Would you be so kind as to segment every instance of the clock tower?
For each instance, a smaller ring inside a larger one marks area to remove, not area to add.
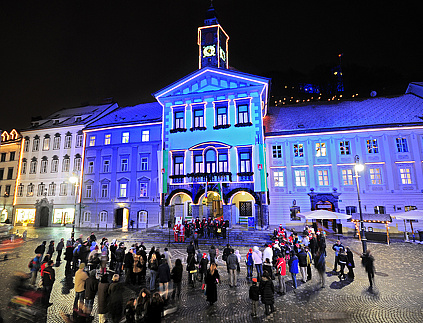
[[[206,67],[215,67],[224,69],[228,69],[228,43],[229,37],[218,22],[213,4],[211,5],[207,11],[205,20],[204,21],[204,26],[198,28],[199,61],[199,69]]]

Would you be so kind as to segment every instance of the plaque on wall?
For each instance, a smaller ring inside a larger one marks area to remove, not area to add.
[[[328,163],[328,158],[317,158],[316,161],[317,163],[321,163],[324,164]]]
[[[286,191],[282,188],[278,188],[280,187],[274,189],[275,192],[281,192],[282,193]]]
[[[397,154],[397,159],[400,160],[410,160],[410,155],[408,154]]]
[[[294,159],[294,164],[304,164],[305,163],[304,158],[300,158],[302,159]]]
[[[372,187],[372,190],[375,191],[382,191],[385,189],[382,187],[376,186],[378,187]]]

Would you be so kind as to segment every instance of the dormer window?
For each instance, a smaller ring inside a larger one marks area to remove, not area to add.
[[[82,117],[81,116],[77,116],[76,118],[75,116],[75,123],[80,123],[82,121]]]
[[[59,119],[54,119],[53,121],[53,125],[58,125],[60,121]]]

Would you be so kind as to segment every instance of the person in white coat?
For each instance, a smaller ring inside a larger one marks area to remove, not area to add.
[[[273,257],[273,252],[272,247],[273,246],[269,245],[264,249],[263,253],[262,260],[264,263],[266,259],[269,259],[271,262]]]
[[[254,246],[253,249],[253,253],[252,255],[255,267],[256,267],[257,273],[257,280],[260,281],[263,274],[262,263],[263,265],[262,258],[262,253],[257,246]]]

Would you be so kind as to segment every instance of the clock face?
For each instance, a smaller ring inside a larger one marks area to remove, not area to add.
[[[216,54],[216,52],[215,45],[207,45],[209,46],[204,46],[203,49],[203,57],[208,57],[215,56]]]
[[[224,61],[226,61],[226,53],[220,46],[220,58]]]

